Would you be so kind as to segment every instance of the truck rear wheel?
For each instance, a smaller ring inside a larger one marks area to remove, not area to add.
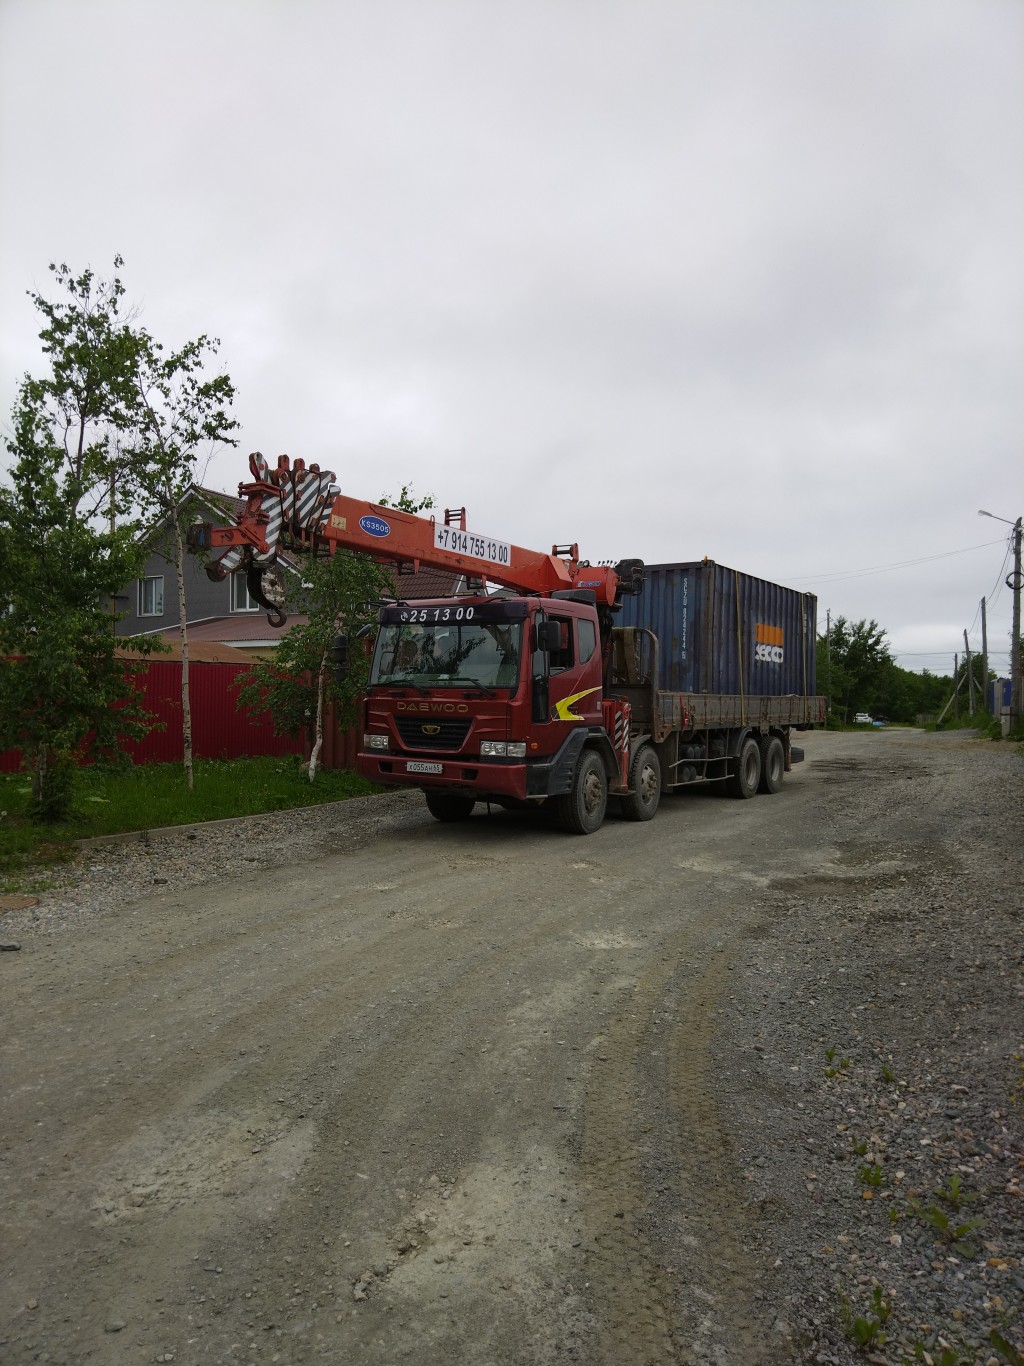
[[[469,818],[475,805],[474,799],[460,795],[427,790],[424,794],[427,807],[433,817],[442,822],[459,822]]]
[[[727,781],[727,791],[732,798],[749,799],[757,794],[762,769],[760,748],[756,739],[750,737],[744,741],[737,757],[732,761],[730,775]]]
[[[632,791],[621,800],[622,813],[628,820],[643,821],[652,819],[658,808],[661,792],[661,770],[658,755],[651,745],[643,744],[637,750],[630,765],[629,782]]]
[[[759,786],[759,791],[766,794],[775,794],[781,789],[785,770],[785,756],[782,741],[776,736],[771,736],[762,741],[761,748],[762,771]]]
[[[603,762],[598,754],[592,750],[583,750],[575,770],[570,791],[559,798],[557,807],[559,820],[564,829],[575,834],[589,834],[595,832],[603,822],[607,806],[608,790],[607,777]]]

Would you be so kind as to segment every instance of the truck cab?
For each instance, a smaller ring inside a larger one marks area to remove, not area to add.
[[[606,729],[601,640],[596,605],[585,589],[542,598],[500,594],[400,603],[383,607],[363,707],[363,738],[356,765],[366,779],[384,786],[421,786],[433,813],[443,819],[457,819],[481,799],[505,805],[535,804],[569,792],[582,750],[591,746],[600,758],[605,788],[620,789],[624,779],[622,756],[616,754]]]

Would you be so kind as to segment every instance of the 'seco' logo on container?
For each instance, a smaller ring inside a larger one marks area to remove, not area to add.
[[[784,660],[783,641],[783,632],[781,628],[771,626],[761,623],[756,623],[755,635],[756,639],[754,658],[760,662],[782,664]]]
[[[367,515],[359,518],[359,525],[362,530],[369,535],[380,538],[387,537],[392,529],[386,521],[376,516]]]

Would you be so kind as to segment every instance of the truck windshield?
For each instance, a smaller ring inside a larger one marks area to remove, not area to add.
[[[369,684],[407,684],[420,687],[439,688],[477,685],[490,688],[514,688],[518,685],[523,622],[519,621],[482,623],[452,622],[386,624],[381,627],[376,646]]]

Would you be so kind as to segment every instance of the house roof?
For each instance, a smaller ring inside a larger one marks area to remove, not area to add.
[[[411,574],[399,574],[393,570],[391,574],[395,587],[396,596],[406,600],[425,598],[450,597],[458,596],[467,592],[465,575],[440,568],[421,568],[418,572]]]
[[[285,628],[277,629],[270,626],[264,613],[247,613],[207,619],[188,624],[189,641],[217,642],[229,645],[236,643],[253,644],[257,642],[268,642],[276,645],[290,627],[307,624],[308,616],[301,614],[289,614]],[[161,637],[169,642],[177,635],[177,626],[160,633]]]
[[[211,641],[195,640],[190,629],[189,636],[189,658],[191,663],[251,663],[251,655],[230,645]],[[176,628],[162,635],[163,642],[170,646],[170,652],[162,652],[146,656],[127,649],[119,649],[115,651],[116,656],[137,660],[174,662],[181,659],[180,636]]]

